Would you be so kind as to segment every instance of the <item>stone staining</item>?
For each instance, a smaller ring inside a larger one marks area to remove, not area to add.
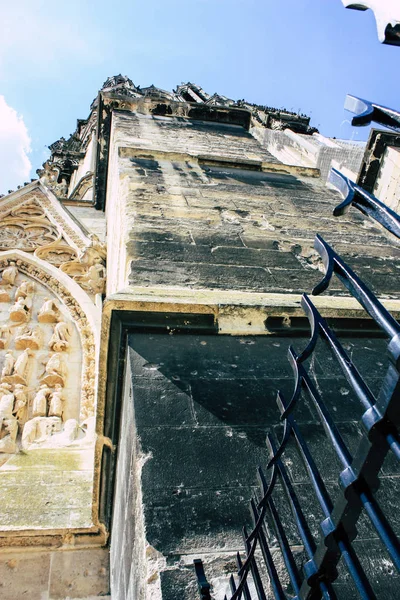
[[[63,446],[70,444],[76,439],[80,430],[78,421],[80,416],[82,396],[80,381],[82,376],[82,348],[77,329],[68,308],[63,302],[51,295],[51,291],[38,280],[34,281],[28,274],[21,272],[22,261],[5,262],[0,282],[0,293],[4,293],[0,309],[0,453],[12,454],[21,450],[27,451],[37,448]]]

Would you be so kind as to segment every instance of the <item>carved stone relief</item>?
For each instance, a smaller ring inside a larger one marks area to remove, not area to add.
[[[13,454],[21,449],[25,451],[35,448],[69,445],[84,434],[80,424],[94,414],[94,340],[92,331],[80,306],[59,281],[42,271],[36,265],[22,260],[8,261],[0,258],[0,291],[4,293],[0,304],[0,453]]]
[[[35,256],[50,263],[57,267],[59,267],[63,264],[76,259],[77,257],[77,252],[67,244],[62,241],[57,241],[42,247],[35,250]]]
[[[35,256],[59,268],[73,279],[91,296],[104,292],[106,279],[106,271],[105,264],[106,252],[105,245],[100,243],[95,235],[88,236],[77,230],[75,225],[69,221],[67,217],[63,218],[56,204],[43,194],[36,194],[29,193],[25,201],[8,201],[0,212],[0,250],[20,249],[26,252],[34,252]],[[5,273],[0,283],[0,302],[9,302],[9,287],[13,285],[12,280],[12,265],[10,265],[10,274]],[[15,298],[14,321],[29,322],[29,306]]]
[[[60,237],[59,233],[56,227],[50,223],[45,217],[45,213],[40,207],[35,204],[28,203],[11,211],[8,216],[2,219],[0,225],[0,250],[14,249],[18,248],[28,252],[32,252],[38,247],[51,243]]]
[[[101,243],[92,235],[92,245],[84,249],[80,254],[78,259],[61,265],[59,269],[67,274],[73,279],[86,291],[92,295],[99,293],[104,293],[106,281],[106,270],[105,266],[106,250],[105,245]]]

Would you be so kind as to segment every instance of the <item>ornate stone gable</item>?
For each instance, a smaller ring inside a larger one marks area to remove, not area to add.
[[[95,295],[102,292],[105,280],[105,249],[95,236],[90,236],[54,195],[41,182],[34,182],[0,200],[0,495],[3,499],[4,510],[0,516],[0,546],[19,542],[14,532],[23,529],[28,537],[36,537],[54,530],[94,528],[92,511],[96,435],[95,431],[101,310]],[[26,507],[20,491],[31,486],[38,500]],[[83,500],[77,509],[66,506],[74,488]],[[59,486],[58,463],[63,465],[63,490]],[[47,515],[47,507],[54,502],[55,509]]]
[[[105,262],[106,254],[105,247],[95,236],[85,233],[55,196],[39,182],[35,182],[0,200],[0,258],[3,250],[20,249],[48,262],[65,272],[93,297],[98,293],[103,293],[105,285]]]

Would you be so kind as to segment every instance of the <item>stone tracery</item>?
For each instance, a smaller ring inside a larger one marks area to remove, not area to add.
[[[57,205],[57,199],[52,200],[44,194],[35,191],[26,194],[25,198],[7,202],[3,209],[0,208],[0,250],[20,249],[29,253],[33,252],[35,256],[59,268],[73,279],[87,292],[92,296],[104,292],[106,279],[105,258],[106,254],[105,247],[94,235],[87,236],[72,223],[67,217],[63,216]],[[6,277],[13,277],[11,264],[9,270],[10,276],[6,271],[0,283],[0,302],[9,302],[9,286],[13,284]],[[18,308],[20,316],[24,320],[23,311]]]

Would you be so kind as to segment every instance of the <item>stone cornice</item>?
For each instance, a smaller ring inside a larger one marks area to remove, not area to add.
[[[248,109],[242,108],[201,104],[194,102],[180,102],[164,98],[153,98],[146,96],[138,98],[134,98],[110,92],[101,92],[104,106],[112,110],[117,109],[124,110],[157,116],[169,116],[182,117],[199,120],[225,123],[243,126],[247,131],[250,126],[251,114]]]

